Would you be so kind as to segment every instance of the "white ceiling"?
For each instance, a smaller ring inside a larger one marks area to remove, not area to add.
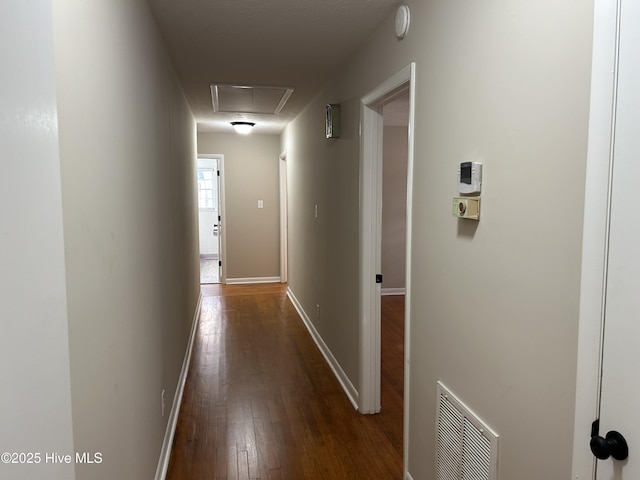
[[[393,13],[402,0],[148,0],[198,125],[198,132],[215,131],[232,132],[229,121],[244,120],[256,122],[255,132],[260,133],[279,133],[319,91],[333,72],[351,56],[382,21]],[[279,86],[294,87],[295,91],[280,114],[276,115],[213,112],[210,86],[213,83],[239,85]]]

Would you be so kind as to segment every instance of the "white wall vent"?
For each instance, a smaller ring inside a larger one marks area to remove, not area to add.
[[[218,112],[256,114],[279,114],[295,90],[293,87],[242,85],[216,84],[210,85],[212,99],[213,111]]]
[[[436,448],[437,480],[497,480],[497,469],[498,435],[494,432],[439,381],[436,386],[438,395],[436,429]]]

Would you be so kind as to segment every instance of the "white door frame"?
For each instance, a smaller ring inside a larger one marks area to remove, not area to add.
[[[287,190],[287,175],[286,150],[279,155],[279,175],[280,197],[280,283],[287,283],[288,279],[287,270],[288,272],[288,225],[287,221],[288,217]]]
[[[595,0],[592,71],[588,147],[585,194],[580,304],[574,440],[572,479],[583,480],[595,478],[595,460],[589,449],[589,440],[591,436],[591,422],[596,419],[599,413],[601,358],[601,346],[605,298],[609,218],[609,209],[611,190],[612,144],[612,130],[615,120],[614,114],[617,76],[617,27],[619,19],[619,9],[618,0]]]
[[[380,347],[381,343],[380,310],[380,284],[375,283],[375,275],[381,272],[381,218],[382,196],[382,139],[383,131],[382,104],[393,97],[399,92],[408,88],[410,100],[408,133],[407,197],[406,288],[405,304],[410,305],[411,279],[411,245],[412,211],[415,82],[415,64],[412,63],[375,88],[361,99],[360,199],[360,334],[361,356],[360,386],[358,398],[358,408],[361,413],[375,413],[380,411]],[[410,323],[409,318],[410,308],[405,308],[405,416],[404,420],[405,462],[406,466],[409,384],[409,347]]]
[[[219,227],[220,243],[219,259],[222,263],[220,271],[220,283],[226,284],[226,274],[227,270],[226,259],[226,229],[225,225],[226,221],[225,200],[224,161],[224,154],[198,154],[196,158],[209,159],[217,159],[218,163],[218,170],[220,174],[219,189],[218,188],[219,202],[218,208],[221,219],[218,223]]]

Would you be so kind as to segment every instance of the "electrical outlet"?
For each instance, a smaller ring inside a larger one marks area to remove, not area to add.
[[[316,220],[318,217],[318,206],[317,204],[315,206],[314,213]]]
[[[163,418],[165,414],[165,389],[163,389],[161,393],[161,414]]]

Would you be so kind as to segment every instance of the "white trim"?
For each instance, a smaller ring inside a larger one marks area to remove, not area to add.
[[[360,306],[361,316],[360,321],[361,364],[360,413],[376,413],[380,411],[380,293],[381,285],[375,282],[375,275],[381,272],[381,200],[383,120],[379,105],[373,107],[370,102],[378,102],[387,92],[378,88],[375,96],[369,95],[361,99],[361,120],[362,124],[360,174],[360,190],[361,194],[360,209]]]
[[[405,305],[410,305],[411,281],[411,258],[413,175],[415,127],[415,63],[411,63],[363,97],[361,99],[360,197],[361,204],[360,211],[360,312],[361,379],[360,388],[360,413],[371,413],[380,410],[380,285],[374,283],[375,268],[379,268],[381,257],[379,248],[381,237],[380,215],[373,216],[381,208],[382,144],[382,116],[380,110],[381,102],[393,97],[396,93],[408,87],[409,91],[408,154],[407,162],[406,257]],[[403,469],[407,477],[409,444],[410,352],[410,308],[405,308],[405,367],[404,390]],[[376,219],[377,224],[373,225],[372,218]]]
[[[226,246],[227,242],[226,229],[227,222],[226,211],[225,174],[224,159],[224,155],[220,155],[218,164],[220,175],[220,199],[219,206],[221,218],[220,228],[219,226],[220,236],[221,257],[222,264],[220,274],[220,280],[222,284],[226,283],[227,271],[228,271],[227,264],[227,250]]]
[[[410,474],[409,472],[405,472],[405,479],[408,480],[413,480],[413,478]]]
[[[279,156],[279,175],[280,197],[280,273],[281,283],[286,283],[288,279],[288,215],[287,192],[287,166],[286,157],[287,153],[285,149]]]
[[[599,371],[601,319],[603,296],[605,245],[608,209],[608,189],[610,146],[614,89],[613,73],[615,66],[616,1],[595,0],[589,133],[584,210],[578,351],[572,480],[595,479],[595,460],[589,449],[591,422],[597,417]]]
[[[246,277],[244,278],[230,278],[226,279],[226,284],[249,284],[270,283],[280,283],[281,280],[280,277]]]
[[[360,375],[360,413],[374,413],[380,411],[380,284],[375,284],[375,274],[380,273],[381,263],[382,150],[383,122],[381,109],[383,101],[393,97],[399,92],[411,87],[414,76],[415,64],[411,63],[361,98],[360,198],[360,310],[361,314],[360,323],[361,368]],[[409,134],[408,179],[412,171],[413,155],[413,135]],[[410,239],[410,219],[410,208],[407,211],[407,239]],[[407,205],[410,207],[410,194],[411,185],[407,183]],[[408,273],[410,262],[410,254],[407,250],[406,263]],[[413,117],[409,118],[409,130],[411,131]],[[410,93],[410,104],[414,103],[414,95]]]
[[[286,293],[294,307],[298,313],[314,341],[318,347],[343,389],[346,395],[356,410],[358,409],[358,400],[359,396],[357,391],[324,341],[316,329],[300,303],[291,290],[288,287]]]
[[[406,219],[406,254],[405,292],[405,330],[404,353],[405,357],[404,400],[403,455],[403,468],[407,478],[412,479],[408,472],[409,459],[410,395],[410,345],[411,335],[410,306],[411,292],[412,228],[413,208],[414,160],[415,119],[416,77],[415,63],[411,63],[409,75],[409,93],[410,99],[409,106],[408,139],[407,190]]]
[[[381,291],[381,295],[383,296],[404,295],[405,295],[407,289],[403,288],[382,288]]]
[[[166,428],[160,456],[155,476],[155,480],[164,480],[166,476],[167,472],[174,438],[182,399],[189,368],[196,333],[202,305],[202,293],[200,292],[192,322],[191,330],[180,375],[174,396],[172,407]]]

